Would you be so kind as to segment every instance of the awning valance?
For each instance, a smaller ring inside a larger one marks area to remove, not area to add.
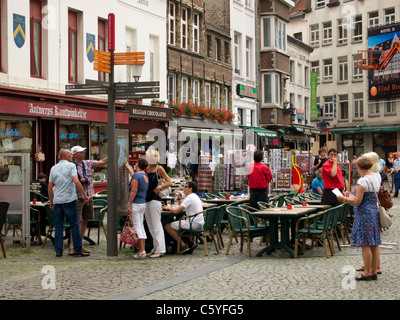
[[[276,138],[278,137],[278,134],[276,132],[262,128],[256,127],[244,126],[240,126],[241,128],[246,129],[254,130],[257,135],[261,137]]]
[[[400,124],[394,124],[390,125],[367,125],[361,126],[361,125],[353,127],[332,128],[330,132],[333,134],[344,134],[355,133],[374,132],[395,131],[400,131]]]

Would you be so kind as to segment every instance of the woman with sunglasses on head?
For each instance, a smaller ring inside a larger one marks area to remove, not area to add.
[[[378,267],[380,262],[380,257],[379,245],[381,244],[379,220],[379,208],[376,194],[379,190],[381,180],[380,175],[373,172],[374,160],[370,157],[366,156],[362,156],[355,161],[357,171],[361,176],[354,191],[354,197],[345,197],[338,194],[337,199],[342,202],[345,201],[354,207],[355,214],[351,236],[351,245],[355,247],[361,247],[364,265],[363,269],[364,271],[362,275],[356,278],[356,280],[377,280]]]

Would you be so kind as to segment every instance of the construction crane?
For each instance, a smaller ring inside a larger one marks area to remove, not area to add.
[[[382,47],[376,47],[372,49],[364,50],[359,50],[358,53],[357,63],[357,67],[367,70],[384,70],[388,65],[394,56],[398,53],[400,54],[400,40],[393,43],[390,49],[386,51],[382,50]]]

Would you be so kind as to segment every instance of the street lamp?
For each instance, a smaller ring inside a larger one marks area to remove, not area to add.
[[[136,65],[131,65],[131,72],[133,79],[134,77],[135,82],[138,82],[141,76],[143,67],[143,64],[134,64]]]

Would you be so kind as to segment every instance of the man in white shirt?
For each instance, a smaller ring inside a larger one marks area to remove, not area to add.
[[[175,208],[168,206],[163,209],[176,214],[180,212],[185,211],[186,216],[192,217],[181,221],[181,228],[186,229],[191,229],[198,230],[202,228],[204,224],[204,220],[203,213],[197,214],[203,211],[203,207],[200,198],[196,195],[197,189],[197,182],[191,181],[185,185],[184,190],[185,198],[182,202],[179,192],[175,191],[179,206]],[[176,241],[178,241],[178,237],[179,221],[175,221],[166,225],[165,229],[172,238]],[[187,245],[181,238],[180,249],[180,255],[187,252],[192,253],[197,246],[190,237],[190,241]]]

